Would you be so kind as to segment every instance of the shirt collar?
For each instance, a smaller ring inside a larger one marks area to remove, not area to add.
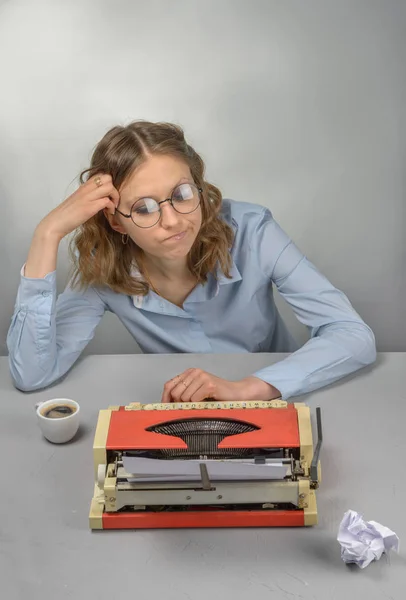
[[[226,277],[218,266],[216,270],[216,276],[210,275],[206,284],[198,284],[187,299],[185,305],[196,302],[203,302],[211,299],[219,294],[222,285],[226,285],[240,281],[242,277],[232,257],[232,262],[230,270],[230,278]],[[135,307],[152,312],[171,314],[175,314],[179,316],[186,316],[185,311],[162,298],[150,289],[147,295],[133,295],[132,300]],[[135,267],[132,272],[133,276],[142,279],[139,269]]]
[[[216,277],[217,285],[217,291],[216,296],[219,290],[219,286],[237,282],[237,281],[241,281],[242,277],[234,261],[233,257],[231,257],[232,261],[230,272],[230,278],[226,277],[222,271],[220,267],[217,267]]]

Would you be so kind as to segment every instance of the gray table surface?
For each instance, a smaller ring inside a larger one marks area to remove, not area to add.
[[[406,427],[406,353],[379,354],[376,364],[335,385],[294,400],[305,400],[313,410],[321,405],[324,428],[324,444],[321,455],[323,479],[318,495],[319,525],[314,528],[153,530],[91,532],[88,527],[88,513],[93,490],[92,445],[98,410],[112,404],[160,401],[163,382],[187,368],[197,366],[229,379],[236,379],[249,375],[256,369],[281,359],[284,355],[162,355],[88,356],[78,363],[62,383],[39,393],[24,394],[14,389],[10,380],[6,358],[0,358],[0,446],[2,461],[0,504],[0,565],[1,597],[10,600],[28,598],[32,600],[64,599],[145,598],[171,600],[244,599],[313,599],[404,599],[406,595],[406,561],[404,555],[392,553],[364,569],[343,564],[336,538],[339,524],[345,510],[352,509],[389,527],[397,533],[401,541],[406,539],[406,485],[405,481]],[[45,440],[37,427],[34,406],[37,400],[68,396],[81,404],[82,424],[77,437],[66,445],[53,445]]]

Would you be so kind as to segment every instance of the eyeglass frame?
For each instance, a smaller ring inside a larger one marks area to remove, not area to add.
[[[200,194],[203,194],[203,189],[197,186],[196,184],[188,182],[184,182],[177,185],[172,189],[171,196],[166,199],[161,201],[157,201],[153,198],[149,198],[156,202],[159,208],[159,217],[157,221],[152,225],[148,226],[142,226],[137,224],[132,218],[132,211],[135,204],[141,200],[144,200],[147,196],[140,198],[133,203],[130,210],[130,214],[125,214],[115,207],[115,213],[117,212],[125,218],[130,218],[135,225],[140,228],[144,229],[151,228],[158,224],[162,216],[162,212],[160,206],[166,202],[169,202],[173,209],[179,214],[190,214],[194,212],[198,208],[201,203],[201,199]],[[186,213],[179,212],[174,206],[172,196],[175,190],[182,185],[187,184],[194,187],[199,191],[199,202],[193,210]]]

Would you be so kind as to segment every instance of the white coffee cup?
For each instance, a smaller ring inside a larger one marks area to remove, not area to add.
[[[39,426],[45,438],[54,443],[64,443],[72,439],[76,434],[79,427],[80,418],[79,420],[80,406],[76,401],[64,398],[55,398],[36,404],[36,410],[37,418]],[[60,405],[75,408],[75,412],[59,418],[51,418],[44,416],[44,413],[52,408],[52,406],[62,406]]]

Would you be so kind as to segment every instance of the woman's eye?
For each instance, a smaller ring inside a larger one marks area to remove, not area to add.
[[[182,201],[191,199],[193,196],[193,190],[189,184],[181,184],[175,191],[173,195],[174,200],[178,201]]]
[[[150,214],[156,212],[159,208],[155,200],[146,198],[137,202],[133,207],[133,214],[141,215],[145,215]]]

